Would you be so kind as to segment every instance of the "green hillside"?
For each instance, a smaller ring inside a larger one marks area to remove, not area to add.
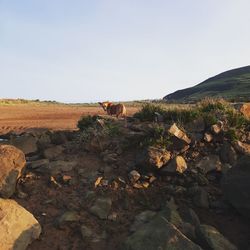
[[[200,100],[205,97],[210,97],[217,98],[221,97],[226,99],[240,101],[250,101],[250,65],[245,67],[239,68],[227,71],[215,76],[208,79],[199,84],[192,87],[177,91],[166,96],[163,99],[170,102],[191,102]]]

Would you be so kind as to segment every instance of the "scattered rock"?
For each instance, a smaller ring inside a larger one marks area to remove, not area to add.
[[[223,128],[223,122],[219,121],[218,123],[211,126],[211,131],[215,134],[217,135],[222,132]]]
[[[236,247],[231,243],[215,228],[211,226],[207,225],[200,225],[199,229],[197,230],[197,234],[205,249],[226,250],[224,249],[231,250],[237,250],[237,247]]]
[[[215,155],[204,156],[196,165],[196,167],[203,169],[205,173],[207,173],[214,170],[219,171],[221,171],[222,165],[220,161],[220,160],[219,156]]]
[[[141,176],[138,171],[134,170],[133,170],[129,173],[129,177],[131,182],[135,182],[139,180]]]
[[[208,142],[209,144],[213,139],[213,138],[212,134],[206,132],[204,135],[204,141]]]
[[[90,212],[95,215],[101,219],[107,219],[111,209],[112,204],[112,200],[109,198],[98,198],[95,202],[95,204],[90,208]]]
[[[156,147],[149,147],[148,149],[148,153],[149,161],[150,165],[156,167],[156,168],[160,168],[164,165],[169,161],[171,156],[170,152],[164,149]]]
[[[192,143],[191,142],[191,141],[185,133],[177,127],[178,126],[174,123],[169,129],[168,131],[171,135],[175,135],[174,136],[188,144]]]
[[[226,199],[243,215],[249,218],[250,218],[250,162],[250,156],[242,156],[237,162],[235,166],[228,170],[228,171],[222,180],[222,189]]]
[[[182,173],[187,169],[187,165],[185,159],[181,156],[177,156],[172,160],[171,160],[169,164],[168,164],[162,168],[161,173],[174,173],[179,172],[177,173]]]
[[[41,231],[41,227],[37,221],[32,214],[19,205],[13,200],[3,199],[0,198],[0,250],[8,250],[12,249],[21,250],[25,250],[30,243],[34,240],[39,238]]]
[[[25,166],[26,162],[24,153],[20,150],[14,147],[15,146],[5,145],[0,145],[0,195],[4,198],[8,198],[12,196],[15,191],[17,178],[18,179],[20,177],[21,173]]]

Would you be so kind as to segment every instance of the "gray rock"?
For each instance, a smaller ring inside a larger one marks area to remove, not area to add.
[[[190,240],[184,235],[172,224],[167,220],[163,213],[159,213],[158,215],[153,218],[150,222],[141,227],[135,232],[130,236],[127,239],[124,243],[122,247],[123,250],[153,250],[160,249],[164,250],[181,249],[188,249],[201,250],[201,248]]]
[[[75,211],[67,211],[61,215],[57,220],[58,226],[61,227],[62,227],[67,224],[70,223],[79,221],[80,217],[78,213]]]
[[[141,176],[138,171],[134,170],[132,170],[129,174],[129,178],[131,182],[135,182],[139,180]]]
[[[199,229],[197,230],[197,234],[200,240],[204,246],[204,248],[214,250],[237,250],[237,247],[236,247],[231,243],[215,228],[211,226],[207,225],[200,225]]]
[[[55,159],[60,155],[63,153],[64,149],[64,147],[59,145],[60,146],[56,146],[45,149],[43,154],[45,158],[51,160]]]
[[[12,249],[19,250],[25,250],[30,243],[34,240],[39,238],[41,231],[41,227],[37,221],[32,214],[19,205],[13,200],[5,199],[0,199],[0,250],[8,250]]]
[[[221,171],[222,165],[220,161],[220,160],[219,156],[215,155],[208,155],[210,156],[206,156],[197,163],[196,162],[196,167],[198,167],[204,170],[205,173],[209,173],[207,172],[215,170],[217,171]]]
[[[222,187],[223,193],[226,199],[243,215],[249,218],[250,218],[250,156],[244,156],[238,160],[235,166],[234,166],[230,169],[228,171],[224,176],[222,180]]]
[[[12,137],[10,141],[10,144],[16,147],[22,151],[23,151],[25,155],[32,153],[38,152],[36,151],[38,150],[37,143],[38,139],[32,135],[26,134],[18,137]]]
[[[109,198],[99,198],[95,201],[94,205],[90,208],[90,212],[94,215],[100,218],[101,219],[107,219],[108,216],[110,212],[112,204],[112,200]]]
[[[15,146],[5,145],[0,145],[0,195],[4,198],[8,198],[13,195],[14,191],[15,193],[16,183],[17,179],[21,176],[21,173],[25,166],[26,162],[24,153],[20,150],[14,147]]]

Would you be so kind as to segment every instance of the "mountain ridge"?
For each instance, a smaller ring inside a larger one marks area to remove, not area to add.
[[[242,67],[238,68],[229,70],[221,73],[209,78],[202,82],[192,87],[184,89],[178,90],[162,98],[166,101],[173,102],[194,102],[206,97],[215,97],[219,98],[220,97],[231,100],[244,101],[250,101],[250,65]]]

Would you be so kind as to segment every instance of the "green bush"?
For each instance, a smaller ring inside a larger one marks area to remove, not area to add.
[[[85,116],[81,117],[81,118],[78,122],[77,127],[82,131],[83,131],[89,128],[90,127],[94,126],[96,124],[97,116],[93,116],[87,115],[89,116]]]
[[[236,130],[233,128],[230,129],[225,132],[225,137],[229,139],[231,141],[235,141],[239,139],[239,138],[236,133]]]
[[[173,110],[167,110],[164,114],[164,121],[167,123],[169,123],[174,122],[178,124],[176,125],[180,125],[182,126],[187,123],[192,121],[198,117],[200,113],[199,112],[197,109],[175,109]]]
[[[165,111],[165,110],[162,106],[154,104],[149,103],[142,105],[142,109],[138,112],[134,114],[134,117],[139,119],[141,121],[154,121],[155,119],[155,114],[156,112],[160,114],[160,115],[164,115]]]
[[[229,109],[231,110],[228,110],[226,114],[227,116],[228,124],[230,127],[241,128],[248,125],[249,121],[240,113],[233,109]]]
[[[223,99],[219,99],[205,98],[205,99],[198,103],[198,107],[200,111],[200,112],[204,113],[217,111],[222,110],[220,111],[225,111],[229,106],[229,104]]]

